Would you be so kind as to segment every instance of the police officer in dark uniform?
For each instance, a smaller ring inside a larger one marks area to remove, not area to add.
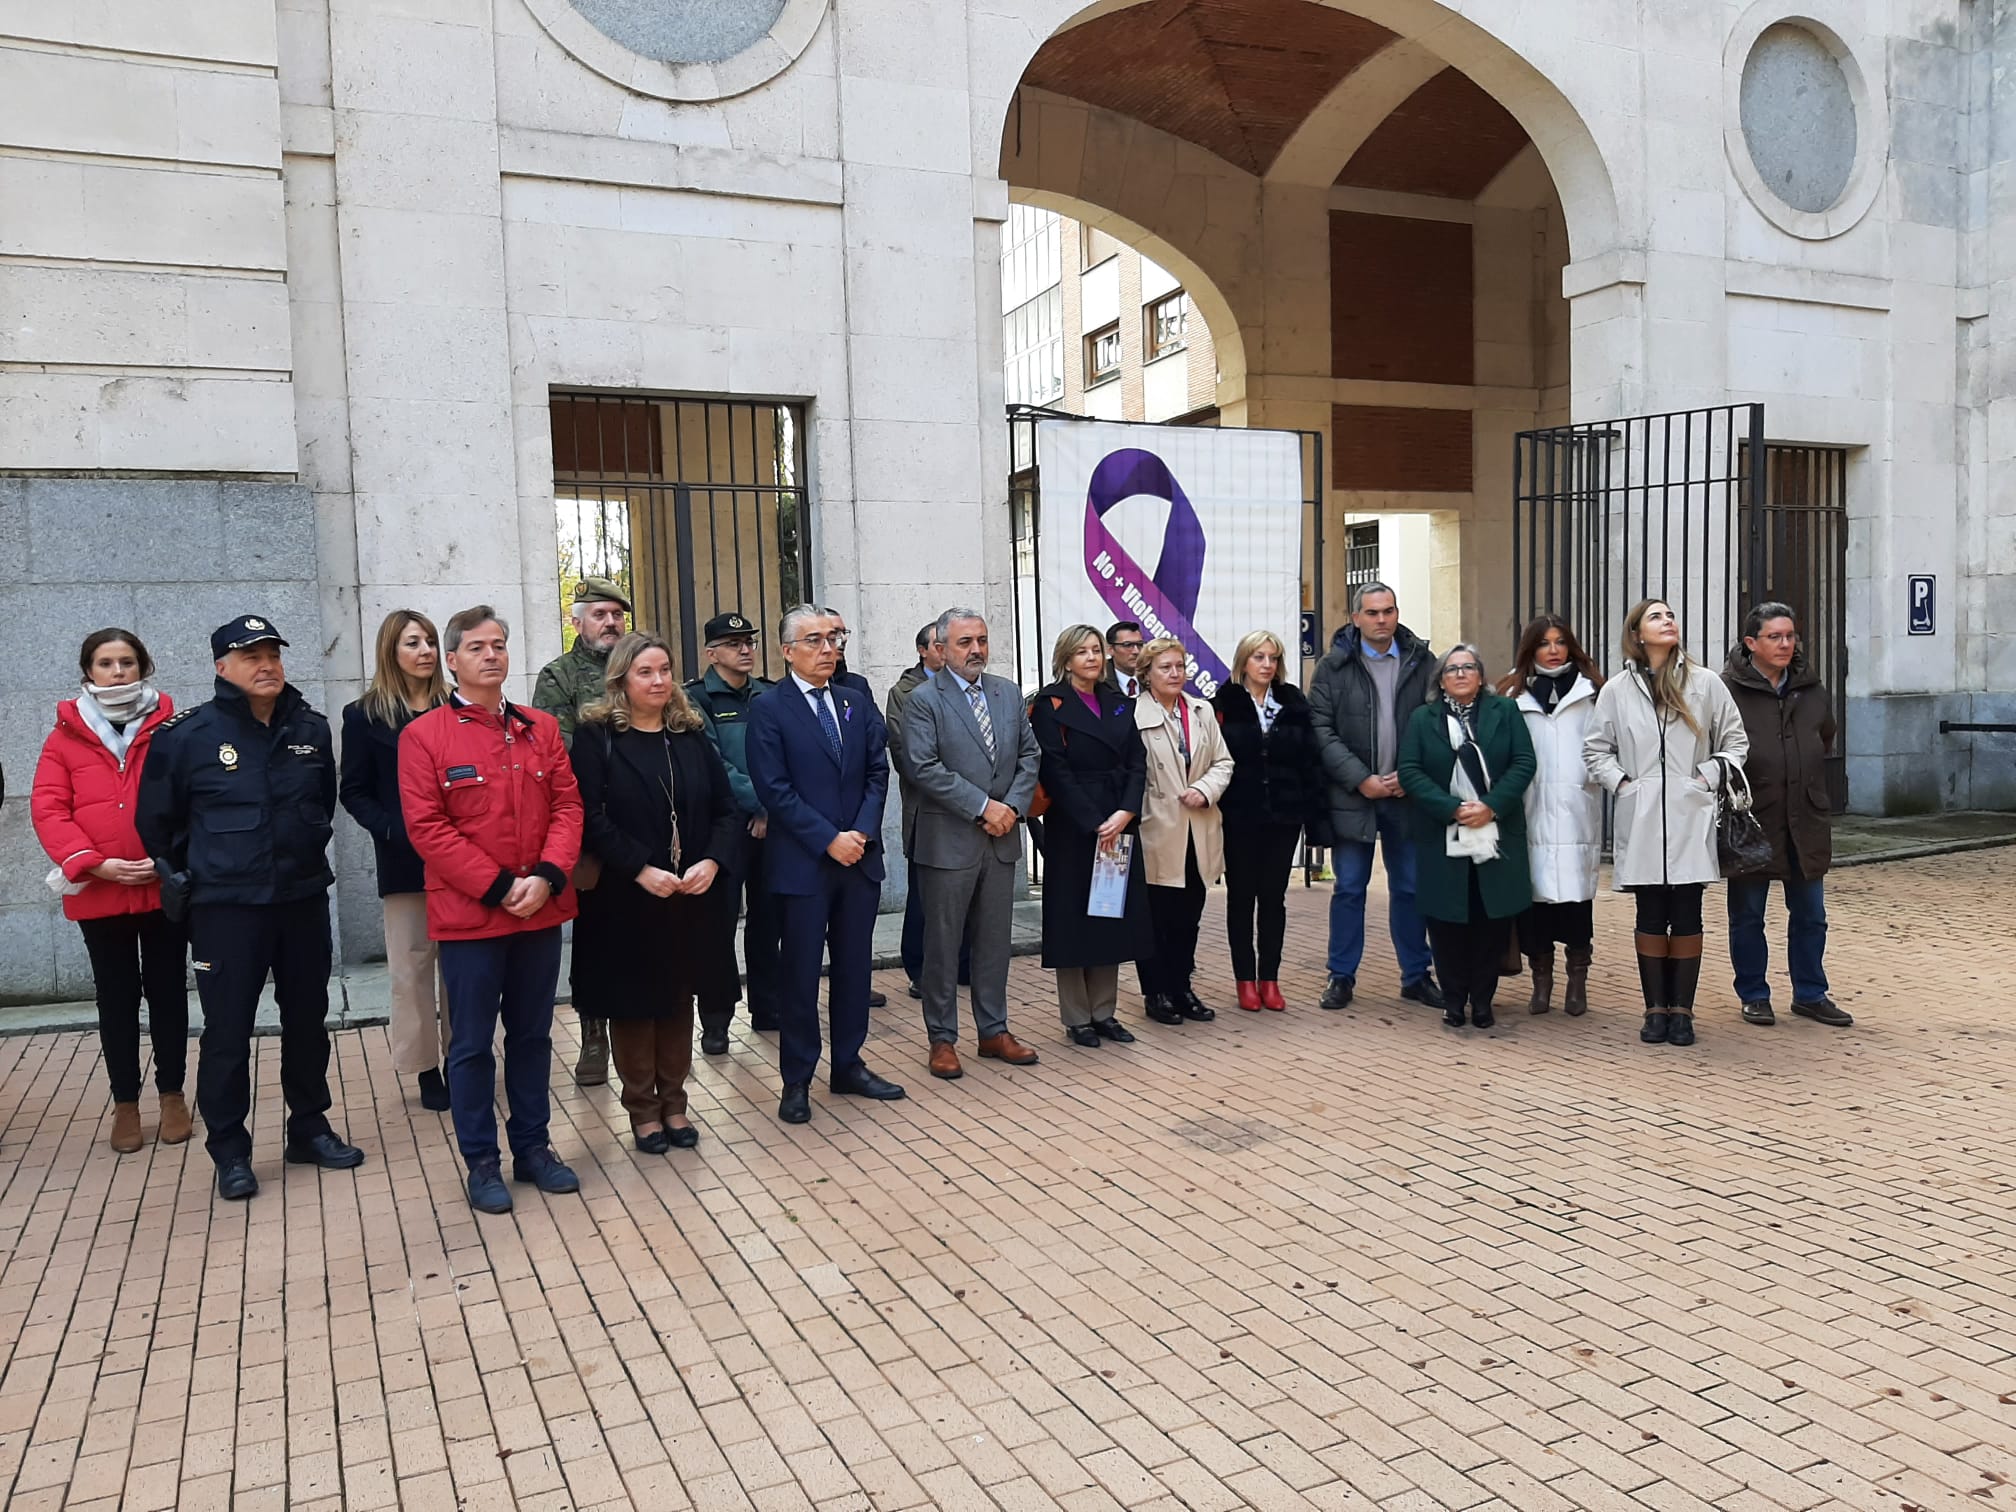
[[[726,888],[716,887],[724,911],[723,956],[700,993],[697,1007],[703,1053],[726,1055],[730,1028],[741,987],[734,956],[734,927],[738,904],[746,906],[744,941],[751,1025],[760,1031],[777,1029],[776,1002],[780,922],[762,875],[763,843],[767,822],[748,772],[745,737],[747,715],[753,700],[773,686],[754,674],[757,627],[737,611],[715,615],[704,627],[707,674],[684,685],[684,691],[723,758],[734,799],[744,819],[747,836],[740,871]]]
[[[245,614],[212,633],[216,696],[160,725],[143,774],[136,818],[139,835],[163,878],[164,907],[186,913],[203,1018],[196,1096],[221,1198],[247,1199],[259,1190],[251,1162],[249,1062],[254,1019],[264,981],[271,971],[281,1020],[281,1082],[289,1112],[285,1156],[288,1162],[341,1170],[361,1165],[364,1153],[334,1132],[329,1122],[327,1007],[332,952],[328,890],[334,880],[326,856],[337,797],[337,772],[329,724],[286,679],[280,651],[287,643],[267,619]]]

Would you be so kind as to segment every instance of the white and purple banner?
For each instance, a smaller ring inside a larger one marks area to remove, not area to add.
[[[1229,664],[1239,639],[1256,628],[1273,632],[1288,651],[1287,677],[1298,681],[1303,491],[1300,437],[1291,432],[1135,425],[1059,420],[1037,426],[1037,453],[1041,476],[1040,616],[1046,672],[1051,639],[1070,624],[1138,620],[1148,640],[1165,633],[1183,641],[1190,655],[1190,689],[1207,699],[1233,674]]]

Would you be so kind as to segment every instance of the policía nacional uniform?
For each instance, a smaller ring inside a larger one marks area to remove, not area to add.
[[[157,728],[140,789],[137,824],[141,840],[185,908],[203,1022],[196,1099],[206,1130],[206,1149],[219,1167],[251,1158],[249,1047],[262,988],[270,971],[280,1016],[281,1086],[287,1103],[287,1159],[336,1167],[360,1165],[363,1153],[332,1137],[327,1069],[331,1047],[326,1022],[332,953],[328,891],[334,879],[326,856],[337,798],[337,772],[329,723],[291,683],[284,686],[266,723],[259,721],[243,691],[219,677],[212,700],[181,712]],[[213,632],[213,657],[267,641],[288,644],[266,619],[248,614]]]

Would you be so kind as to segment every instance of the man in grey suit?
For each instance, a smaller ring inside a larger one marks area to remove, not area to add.
[[[1006,1006],[1014,886],[1021,845],[1016,827],[1034,797],[1040,754],[1018,689],[1007,679],[987,675],[988,631],[983,615],[973,609],[951,608],[936,623],[945,664],[913,690],[904,704],[902,751],[918,801],[911,853],[921,883],[925,925],[922,995],[932,1075],[949,1080],[963,1075],[958,1056],[957,979],[962,944],[970,953],[970,994],[980,1055],[1016,1065],[1034,1064],[1039,1056],[1008,1033]]]

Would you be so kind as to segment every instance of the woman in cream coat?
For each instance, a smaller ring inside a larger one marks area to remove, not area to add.
[[[1216,1014],[1192,990],[1196,945],[1207,885],[1218,880],[1223,872],[1222,814],[1217,804],[1232,779],[1234,760],[1225,744],[1211,705],[1185,692],[1189,659],[1182,642],[1164,636],[1145,645],[1138,665],[1146,671],[1145,688],[1136,701],[1136,720],[1146,752],[1148,785],[1139,827],[1156,945],[1152,957],[1137,963],[1148,1017],[1165,1024],[1212,1020]]]
[[[1702,902],[1706,885],[1720,878],[1716,841],[1717,795],[1729,764],[1742,766],[1749,744],[1738,709],[1720,678],[1686,658],[1675,613],[1664,601],[1646,600],[1633,607],[1624,624],[1621,671],[1600,692],[1583,750],[1589,774],[1615,796],[1613,886],[1634,893],[1637,907],[1636,946],[1646,1014],[1640,1037],[1645,1044],[1693,1045],[1692,1014],[1702,951]]]

